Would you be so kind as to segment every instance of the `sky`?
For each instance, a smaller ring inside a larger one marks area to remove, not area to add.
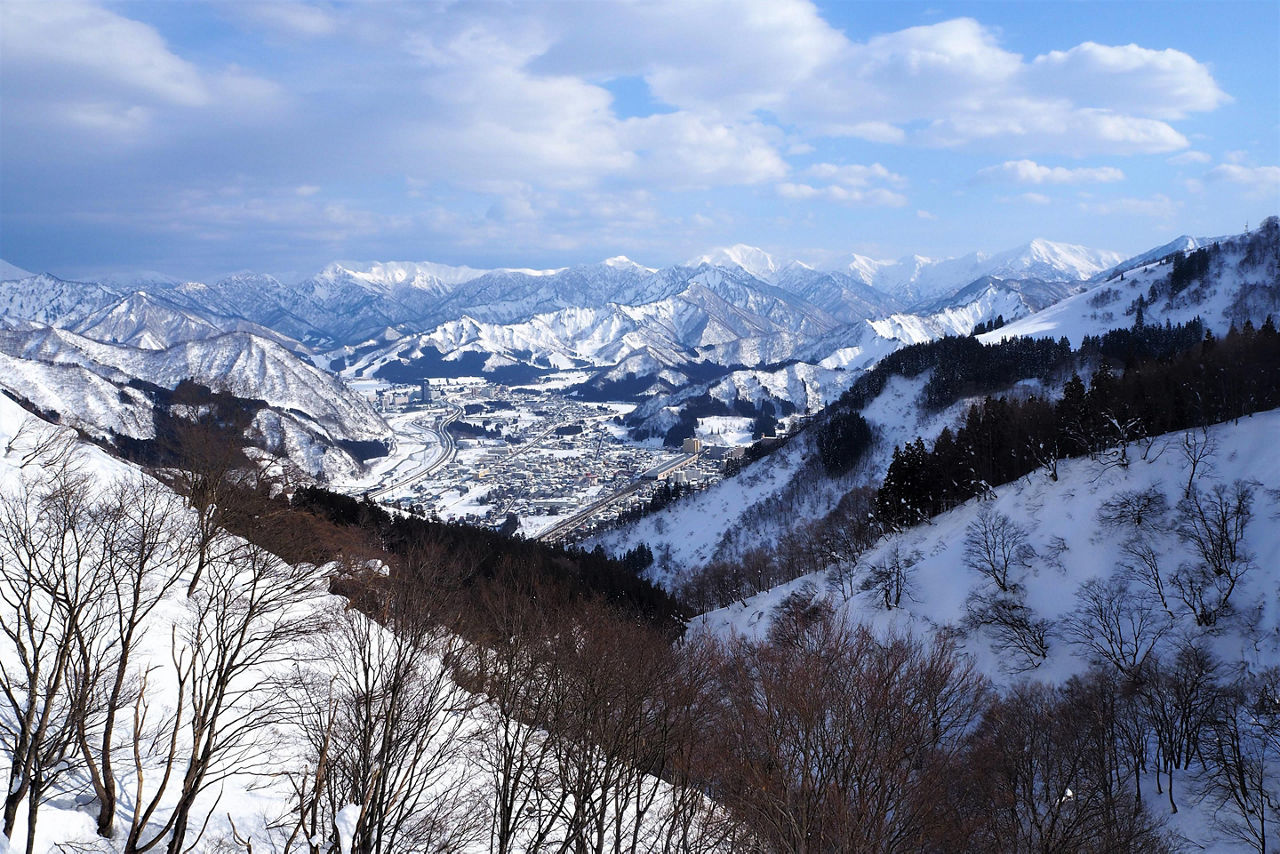
[[[1178,236],[1233,234],[1280,210],[1280,2],[816,2],[810,0],[470,2],[87,2],[80,0],[1,0],[0,5],[0,259],[70,278],[133,269],[206,280],[243,268],[289,276],[315,272],[334,259],[431,261],[478,266],[559,267],[623,255],[654,267],[678,263],[716,246],[747,243],[787,258],[830,264],[851,252],[882,259],[1005,250],[1038,237],[1135,254]]]

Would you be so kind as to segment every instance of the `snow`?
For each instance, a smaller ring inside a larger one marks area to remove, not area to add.
[[[691,629],[724,635],[759,636],[768,629],[773,611],[789,595],[810,584],[835,601],[852,618],[886,632],[891,629],[925,634],[962,623],[969,594],[991,584],[966,565],[963,552],[966,529],[982,511],[1006,514],[1026,529],[1038,556],[1020,578],[1035,614],[1058,624],[1075,606],[1077,589],[1089,579],[1110,576],[1123,560],[1117,537],[1100,530],[1096,520],[1100,506],[1123,491],[1156,487],[1175,505],[1187,480],[1186,463],[1180,451],[1182,432],[1156,438],[1147,451],[1131,446],[1128,468],[1082,458],[1061,462],[1056,483],[1041,471],[997,488],[990,499],[975,499],[920,526],[886,537],[859,559],[859,566],[871,566],[895,552],[920,554],[903,607],[886,611],[872,592],[847,596],[826,572],[806,576],[697,619]],[[1280,661],[1280,602],[1274,595],[1280,580],[1280,525],[1276,525],[1274,496],[1280,488],[1280,455],[1274,453],[1275,436],[1280,435],[1279,409],[1213,427],[1207,433],[1216,446],[1211,472],[1197,478],[1202,490],[1243,479],[1256,485],[1255,514],[1244,541],[1255,562],[1231,598],[1240,611],[1231,622],[1205,637],[1219,657],[1256,671]],[[1059,682],[1086,669],[1085,659],[1061,634],[1051,633],[1049,658],[1029,672],[1014,671],[981,633],[966,636],[962,648],[996,684],[1007,687],[1024,678]],[[1182,803],[1183,810],[1171,818],[1172,827],[1217,850],[1236,851],[1211,835],[1205,814]],[[1184,547],[1169,533],[1161,543],[1163,564],[1170,570],[1185,558]],[[1168,802],[1153,797],[1148,804],[1158,813],[1168,812]],[[1067,548],[1054,557],[1058,538]]]
[[[737,267],[763,281],[772,282],[779,272],[791,262],[776,259],[762,249],[744,244],[737,244],[733,246],[717,248],[688,260],[684,266],[696,268],[704,264],[716,267]]]

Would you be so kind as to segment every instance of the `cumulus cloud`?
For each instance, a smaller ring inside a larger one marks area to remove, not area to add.
[[[1076,168],[1052,167],[1039,164],[1033,161],[1024,159],[1007,161],[1001,164],[982,169],[977,173],[978,179],[990,181],[1006,181],[1022,184],[1054,184],[1099,183],[1115,182],[1124,180],[1124,174],[1120,169],[1113,167]]]
[[[957,19],[881,35],[862,43],[850,43],[800,90],[775,99],[777,113],[820,134],[868,137],[862,130],[875,127],[874,139],[887,142],[911,142],[948,147],[976,145],[1017,150],[1062,152],[1071,154],[1161,152],[1186,148],[1188,141],[1167,122],[1212,109],[1229,100],[1204,64],[1176,50],[1156,51],[1133,45],[1114,47],[1090,43],[1027,60],[1003,47],[995,31],[971,19]]]
[[[625,240],[625,229],[678,236],[698,216],[670,201],[726,188],[763,187],[780,198],[902,208],[912,176],[879,163],[841,164],[876,146],[910,146],[983,153],[995,164],[984,176],[1030,187],[1120,181],[1116,168],[1044,166],[1050,157],[1175,152],[1190,147],[1175,123],[1228,101],[1206,65],[1189,54],[1134,45],[1064,44],[1040,56],[1023,56],[996,26],[965,17],[855,38],[831,25],[810,0],[656,0],[644,3],[528,4],[314,4],[277,0],[192,9],[240,24],[234,51],[194,28],[166,30],[167,14],[151,14],[153,7],[61,0],[0,3],[0,87],[6,192],[45,199],[48,182],[62,182],[66,210],[77,210],[88,194],[148,210],[184,187],[243,179],[257,203],[238,215],[232,202],[204,201],[175,206],[173,214],[225,234],[239,225],[256,241],[265,222],[337,236],[423,229],[467,245],[579,246],[587,234]],[[630,105],[623,77],[644,94]],[[611,233],[593,215],[626,225]],[[624,206],[637,204],[645,216],[630,216]],[[233,54],[248,67],[222,65]]]
[[[3,82],[6,119],[14,128],[31,128],[36,136],[51,129],[102,135],[97,142],[142,143],[159,131],[171,131],[161,119],[176,112],[188,117],[213,110],[229,118],[278,104],[282,92],[275,83],[234,66],[220,69],[204,69],[176,54],[154,28],[92,3],[70,0],[49,3],[19,2],[0,5],[0,78]]]
[[[1186,53],[1174,49],[1152,50],[1133,44],[1114,46],[1086,42],[1065,51],[1052,51],[1034,59],[1028,71],[1029,87],[1053,97],[1068,97],[1078,104],[1142,116],[1170,120],[1185,118],[1189,113],[1211,111],[1232,99],[1218,87],[1207,67]]]

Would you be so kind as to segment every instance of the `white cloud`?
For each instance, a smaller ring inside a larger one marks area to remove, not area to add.
[[[1105,183],[1124,180],[1124,173],[1116,167],[1073,168],[1043,166],[1033,161],[1024,159],[1007,161],[999,165],[983,168],[977,173],[979,178],[992,181],[1003,180],[1021,184],[1050,184]]]
[[[160,102],[193,106],[206,104],[210,94],[196,66],[172,53],[155,29],[90,3],[67,0],[63,2],[12,2],[0,6],[6,72],[26,69],[46,77],[46,81],[60,90],[71,82],[101,92],[113,90]]]
[[[1173,165],[1177,166],[1199,164],[1206,164],[1212,161],[1212,157],[1206,153],[1198,151],[1190,150],[1168,158],[1167,162]]]
[[[906,186],[907,180],[902,175],[892,172],[878,162],[869,165],[839,165],[828,163],[820,163],[807,168],[806,175],[831,180],[836,183],[851,187],[865,187],[872,183],[884,183],[897,187]]]
[[[105,135],[93,142],[139,143],[153,141],[158,133],[174,133],[194,116],[216,110],[226,124],[234,124],[232,117],[250,115],[280,103],[281,91],[277,85],[234,66],[219,70],[203,69],[173,52],[155,28],[94,4],[77,0],[53,2],[17,2],[0,4],[0,77],[4,82],[6,119],[16,126],[44,127],[50,121],[66,131]]]
[[[934,221],[938,220],[938,216],[935,214],[923,209],[917,209],[916,214],[917,218],[928,221]]]
[[[1153,51],[1135,45],[1112,47],[1090,43],[1040,56],[1029,62],[1002,47],[996,32],[971,19],[957,19],[881,35],[862,43],[849,43],[837,58],[813,74],[806,85],[771,105],[781,116],[819,134],[857,136],[885,142],[915,142],[938,146],[971,146],[1014,151],[1051,151],[1071,154],[1163,152],[1187,147],[1187,139],[1167,123],[1193,112],[1211,110],[1228,100],[1205,65],[1178,51]]]
[[[1065,51],[1053,51],[1035,58],[1027,72],[1030,88],[1051,97],[1068,97],[1078,105],[1166,120],[1182,119],[1192,112],[1211,111],[1232,99],[1217,86],[1208,67],[1183,52],[1171,49],[1152,50],[1133,44],[1114,46],[1087,42]]]
[[[1214,167],[1204,177],[1206,181],[1227,183],[1244,187],[1248,196],[1256,198],[1269,198],[1276,203],[1280,203],[1280,166],[1247,166],[1235,163],[1227,163]]]
[[[230,7],[252,21],[290,36],[314,38],[332,35],[338,30],[339,23],[335,17],[324,9],[296,0],[268,0],[268,2],[239,2]]]

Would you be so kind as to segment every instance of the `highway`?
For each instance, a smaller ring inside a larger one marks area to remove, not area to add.
[[[435,426],[429,426],[420,419],[415,419],[414,424],[424,432],[434,433],[438,437],[441,453],[437,458],[423,468],[406,477],[375,490],[367,491],[370,497],[376,499],[406,488],[429,477],[455,458],[457,451],[456,442],[447,427],[462,415],[463,410],[460,406],[444,401],[448,410]]]

